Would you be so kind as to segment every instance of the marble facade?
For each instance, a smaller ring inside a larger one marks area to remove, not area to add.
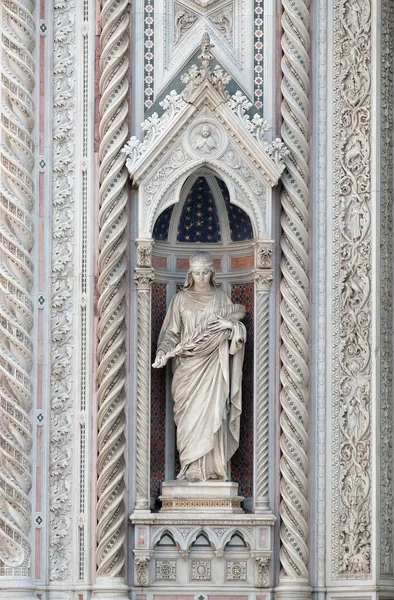
[[[31,600],[126,600],[394,600],[393,513],[393,56],[394,4],[387,0],[195,0],[4,0],[0,5],[1,24],[0,249],[0,599]],[[169,302],[184,281],[189,254],[202,247],[212,253],[219,285],[233,300],[247,305],[248,340],[240,448],[228,468],[232,481],[221,494],[212,482],[201,494],[170,486],[178,467],[169,383],[171,375],[152,374],[153,345]],[[217,238],[203,244],[188,240],[184,209],[194,203],[193,185],[208,185]],[[233,236],[242,219],[245,235]],[[154,229],[160,218],[165,236]]]

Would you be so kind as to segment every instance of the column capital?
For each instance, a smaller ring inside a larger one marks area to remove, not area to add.
[[[254,274],[254,279],[257,292],[258,291],[266,291],[268,292],[273,281],[273,269],[257,269]]]
[[[155,276],[154,270],[150,268],[136,267],[134,274],[134,279],[136,283],[139,290],[149,289],[154,280]]]

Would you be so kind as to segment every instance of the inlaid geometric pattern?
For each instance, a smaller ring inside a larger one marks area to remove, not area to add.
[[[166,368],[156,369],[151,368],[151,496],[156,497],[160,496],[160,484],[165,478],[165,422],[166,400]],[[152,322],[151,328],[152,350],[152,363],[156,354],[158,337],[166,312],[166,291],[167,285],[164,283],[152,283],[152,290],[151,316]]]
[[[231,479],[239,483],[239,494],[248,498],[252,497],[253,489],[253,421],[254,387],[253,383],[254,373],[254,329],[253,325],[254,303],[254,282],[234,284],[232,288],[231,298],[233,303],[239,303],[245,306],[247,312],[243,322],[245,324],[247,332],[247,340],[245,346],[245,355],[243,367],[242,398],[242,409],[240,429],[240,442],[239,447],[231,460]]]
[[[198,177],[192,186],[185,201],[178,226],[177,239],[178,242],[211,243],[219,243],[221,240],[220,225],[215,201],[208,183],[205,177]]]

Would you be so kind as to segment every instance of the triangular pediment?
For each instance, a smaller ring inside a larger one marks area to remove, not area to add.
[[[176,178],[190,170],[206,165],[227,173],[243,191],[238,195],[257,196],[257,204],[263,205],[264,191],[277,185],[284,167],[284,158],[289,152],[279,138],[271,142],[265,137],[270,128],[266,121],[257,113],[251,118],[248,113],[252,103],[239,91],[231,96],[225,88],[232,79],[219,65],[211,69],[212,58],[210,41],[207,36],[203,41],[199,67],[194,64],[182,78],[185,87],[182,93],[172,92],[160,103],[163,110],[163,115],[153,114],[141,125],[145,135],[142,141],[133,136],[123,150],[127,156],[126,164],[134,186],[139,188],[144,206],[141,220],[144,231],[151,229],[153,216],[152,207],[157,207],[171,185],[175,185]],[[261,222],[266,218],[260,214]]]

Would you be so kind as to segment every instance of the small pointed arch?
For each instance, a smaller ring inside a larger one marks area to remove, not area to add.
[[[161,534],[159,539],[154,546],[155,548],[166,549],[174,549],[179,548],[179,545],[175,540],[173,535],[170,531],[166,530],[161,533]]]
[[[251,540],[249,535],[247,535],[247,531],[243,532],[238,529],[228,533],[225,537],[223,541],[223,545],[225,550],[238,549],[236,550],[247,549],[251,548]]]
[[[190,548],[200,549],[205,548],[213,548],[213,545],[210,540],[207,532],[203,530],[199,530],[193,537],[190,541]]]

